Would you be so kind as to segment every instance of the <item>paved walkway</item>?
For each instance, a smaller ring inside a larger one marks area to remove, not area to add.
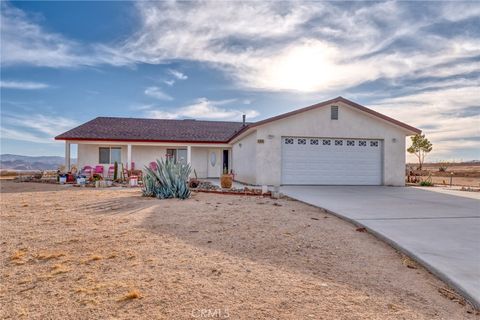
[[[394,246],[410,255],[462,294],[478,308],[480,308],[480,199],[475,194],[467,197],[443,190],[442,192],[431,191],[424,188],[367,186],[286,186],[281,188],[281,193],[306,203],[323,208],[354,223],[365,227]]]

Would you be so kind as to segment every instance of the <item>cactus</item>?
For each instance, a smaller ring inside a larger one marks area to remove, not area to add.
[[[116,181],[117,181],[118,175],[118,163],[116,160],[114,163],[114,171],[113,180]]]
[[[157,168],[153,170],[149,167],[145,167],[145,173],[143,176],[143,180],[144,186],[142,190],[144,196],[154,196],[160,199],[174,198],[187,199],[190,195],[190,190],[187,183],[192,168],[187,164],[177,163],[172,159],[165,159],[157,160]]]

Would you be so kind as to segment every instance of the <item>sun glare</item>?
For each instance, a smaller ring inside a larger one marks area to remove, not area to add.
[[[334,76],[334,70],[335,64],[334,60],[336,49],[319,42],[314,42],[287,49],[284,54],[281,55],[271,63],[266,81],[272,85],[279,88],[286,88],[304,92],[313,91],[322,88],[329,87],[331,81]]]

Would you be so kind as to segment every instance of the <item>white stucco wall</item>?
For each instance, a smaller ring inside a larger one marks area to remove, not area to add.
[[[210,177],[219,177],[221,173],[223,160],[222,159],[222,151],[229,148],[192,147],[191,157],[192,173],[193,176],[193,168],[196,171],[198,178],[206,178],[207,176],[208,154],[213,151],[217,153],[217,160],[215,166],[210,171]],[[186,149],[186,146],[179,147],[173,146],[132,145],[132,160],[135,164],[135,169],[143,169],[156,159],[165,158],[168,149]],[[94,167],[99,164],[99,147],[122,147],[121,155],[122,163],[127,164],[127,145],[91,144],[78,144],[78,160],[79,168],[83,168],[86,164]],[[108,172],[109,164],[103,164],[105,172]]]
[[[193,175],[193,170],[194,168],[198,178],[206,178],[207,176],[207,164],[208,152],[208,148],[204,148],[202,147],[200,148],[192,147],[192,158],[191,162],[192,170],[192,177]]]
[[[245,183],[252,184],[257,184],[257,169],[256,162],[258,158],[257,155],[257,132],[252,133],[233,144],[232,149],[232,162],[233,170],[235,174],[235,180]]]
[[[284,119],[272,122],[256,128],[257,133],[255,139],[265,139],[263,144],[256,143],[256,166],[257,184],[281,185],[281,136],[318,137],[343,138],[362,138],[383,140],[384,151],[383,170],[383,180],[385,185],[404,186],[405,152],[405,139],[406,131],[391,124],[341,103],[335,103],[339,108],[339,120],[330,120],[330,106],[327,106],[298,114]],[[251,151],[247,150],[247,155],[235,155],[236,150],[234,145],[234,157],[239,157],[245,159],[251,156]]]
[[[86,144],[78,144],[78,168],[81,169],[85,166],[89,165],[93,167],[99,165],[99,147],[111,147],[113,145],[108,145],[100,144],[102,145]],[[121,159],[124,164],[128,163],[127,162],[127,146],[121,146],[115,145],[114,147],[121,147]],[[107,173],[109,168],[110,164],[103,164],[104,168],[104,172]]]
[[[135,168],[144,170],[145,166],[149,167],[150,162],[156,161],[158,159],[165,158],[167,148],[159,146],[140,146],[132,145],[132,160],[135,164]],[[126,147],[125,150],[126,153]],[[123,153],[122,156],[123,158]]]

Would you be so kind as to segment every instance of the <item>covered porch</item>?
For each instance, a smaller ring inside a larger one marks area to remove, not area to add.
[[[104,166],[104,173],[108,172],[109,167],[117,162],[119,166],[129,170],[142,170],[152,162],[162,158],[170,157],[180,162],[189,163],[192,167],[192,177],[196,174],[198,178],[218,178],[226,168],[229,172],[232,167],[231,145],[220,143],[179,143],[167,142],[163,143],[157,142],[103,141],[77,141],[67,140],[65,143],[65,166],[68,172],[71,168],[71,164],[70,159],[72,144],[77,144],[77,163],[79,171],[86,166]]]

